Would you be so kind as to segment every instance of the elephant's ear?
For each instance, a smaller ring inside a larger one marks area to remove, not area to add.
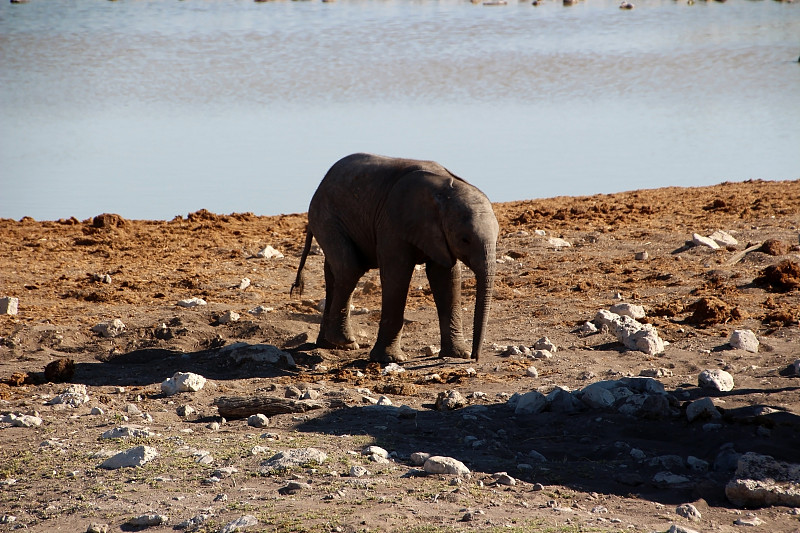
[[[419,170],[403,176],[393,188],[387,207],[388,216],[400,222],[398,230],[404,239],[412,244],[426,256],[442,266],[451,267],[455,264],[456,258],[449,248],[445,230],[444,219],[448,197],[447,191],[443,189],[443,177]]]

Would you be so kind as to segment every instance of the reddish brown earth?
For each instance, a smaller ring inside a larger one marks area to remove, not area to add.
[[[740,531],[733,523],[753,511],[771,532],[799,531],[800,521],[789,507],[739,510],[724,498],[727,470],[694,475],[686,488],[664,488],[651,480],[661,468],[631,459],[629,448],[639,448],[650,458],[667,455],[694,456],[713,464],[725,444],[795,462],[800,439],[800,379],[787,370],[800,356],[800,182],[753,181],[698,188],[670,188],[585,197],[562,197],[494,205],[501,228],[498,273],[486,346],[531,345],[545,335],[559,347],[552,360],[532,361],[489,349],[479,363],[427,357],[425,347],[439,343],[436,314],[424,272],[414,274],[407,307],[404,346],[409,357],[404,374],[385,376],[366,360],[380,318],[377,272],[370,272],[355,293],[353,322],[363,349],[351,353],[314,349],[319,316],[315,306],[324,293],[321,256],[310,256],[303,300],[289,296],[303,242],[305,215],[219,215],[201,211],[169,221],[134,221],[107,214],[85,221],[0,220],[0,296],[19,297],[19,315],[0,317],[0,413],[38,413],[45,422],[37,428],[0,427],[0,516],[14,516],[0,531],[24,525],[30,531],[85,531],[93,521],[118,532],[130,518],[150,511],[169,516],[169,523],[146,530],[171,532],[177,524],[205,510],[214,514],[201,531],[219,531],[225,523],[248,513],[260,521],[247,531],[665,531],[674,523],[701,531]],[[652,420],[600,411],[515,417],[503,395],[564,386],[575,390],[595,381],[657,371],[680,411],[690,399],[711,395],[725,415],[721,429],[710,432],[680,416]],[[289,385],[320,392],[326,409],[273,416],[267,429],[252,428],[243,419],[225,420],[217,430],[207,426],[220,418],[213,401],[220,396],[282,395]],[[581,335],[577,328],[618,299],[641,305],[668,347],[657,357],[627,349],[608,333]],[[263,477],[259,464],[276,451],[307,446],[324,449],[329,460],[313,469]],[[235,342],[275,345],[291,352],[298,366],[230,362],[218,349]],[[458,485],[449,476],[415,474],[408,457],[417,450],[458,458],[473,471]],[[160,456],[140,469],[98,470],[100,450],[124,450],[138,443],[156,447]],[[99,440],[101,433],[121,423],[128,403],[153,417],[150,422],[131,414],[128,423],[146,425],[159,435],[131,442]],[[178,370],[197,372],[210,380],[202,392],[164,397],[159,384]],[[91,402],[75,409],[44,404],[66,386],[52,381],[64,378],[88,386]],[[364,408],[360,387],[418,411],[410,420]],[[719,368],[729,371],[737,382],[733,391],[713,394],[696,387],[700,371]],[[439,392],[456,389],[485,410],[436,411],[433,406]],[[740,244],[717,250],[687,244],[693,233],[708,235],[719,228],[733,235]],[[733,329],[754,330],[761,343],[758,354],[731,349],[727,341]],[[353,453],[374,443],[398,454],[388,465],[374,464]],[[121,336],[103,339],[90,328],[118,317],[127,327]],[[692,523],[674,513],[681,503],[694,503],[703,517]],[[292,496],[277,492],[293,476],[311,485]],[[212,485],[203,482],[221,466],[234,466],[239,472]],[[471,317],[474,279],[464,276],[466,322]],[[186,447],[211,451],[214,465],[195,463]],[[494,485],[492,473],[506,471],[519,481],[515,486]],[[269,244],[286,255],[283,259],[260,259],[255,254]],[[540,452],[549,462],[520,469],[531,449]],[[177,300],[202,297],[209,305],[192,309],[176,307]],[[364,464],[373,475],[357,479],[346,476],[351,465]],[[238,322],[220,324],[218,318],[229,309],[242,315]],[[558,249],[548,244],[548,237],[561,237],[573,245]],[[760,405],[778,410],[778,416],[757,416]],[[190,404],[197,412],[181,418],[175,409]],[[260,304],[273,310],[257,316],[247,312]],[[461,521],[467,510],[481,510],[468,522]],[[525,375],[529,365],[537,366],[538,378]],[[245,276],[252,282],[244,291],[238,287]],[[91,407],[102,407],[104,415],[90,415]],[[108,273],[111,284],[94,279]]]

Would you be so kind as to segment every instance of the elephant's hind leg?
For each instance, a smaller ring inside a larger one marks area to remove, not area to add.
[[[470,358],[470,350],[463,336],[460,302],[461,298],[461,285],[460,266],[457,262],[452,268],[447,268],[429,260],[426,265],[426,272],[431,288],[436,306],[440,328],[441,340],[441,346],[440,357]]]
[[[325,275],[326,299],[320,331],[316,344],[320,347],[324,348],[354,350],[359,348],[349,322],[352,293],[363,272],[359,269],[351,270],[332,264],[326,256],[324,267]],[[337,250],[338,255],[342,250]]]

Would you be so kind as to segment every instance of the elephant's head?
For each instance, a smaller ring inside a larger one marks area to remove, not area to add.
[[[472,358],[479,359],[492,298],[493,285],[496,268],[496,246],[499,230],[499,226],[490,202],[482,192],[465,182],[454,182],[451,192],[440,200],[442,229],[451,255],[462,262],[474,272],[476,279],[476,301],[475,305],[472,350]]]
[[[469,267],[476,276],[476,303],[474,317],[472,356],[477,359],[480,355],[490,307],[496,266],[496,246],[499,230],[499,226],[489,200],[479,189],[450,174],[443,176],[437,173],[421,172],[417,178],[404,183],[405,206],[414,205],[414,210],[405,208],[399,213],[405,232],[409,239],[432,260],[446,267],[453,267],[458,259]]]

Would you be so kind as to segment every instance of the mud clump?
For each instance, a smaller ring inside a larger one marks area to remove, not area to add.
[[[761,275],[753,280],[756,285],[763,286],[777,292],[788,292],[800,288],[800,265],[790,260],[785,260],[777,265],[773,265],[766,267],[761,273]]]
[[[686,310],[692,312],[690,316],[686,318],[686,322],[700,327],[706,327],[717,324],[724,324],[734,320],[739,320],[746,318],[746,314],[737,307],[730,305],[716,297],[704,297],[687,307]]]
[[[785,255],[789,253],[790,249],[789,245],[779,240],[775,239],[767,239],[758,250],[768,255],[774,256]]]
[[[46,365],[44,371],[45,378],[48,382],[59,383],[68,382],[72,380],[75,372],[75,361],[71,359],[58,359]]]
[[[97,216],[92,219],[92,227],[97,228],[115,228],[127,225],[127,221],[122,216],[115,214],[104,213]]]

